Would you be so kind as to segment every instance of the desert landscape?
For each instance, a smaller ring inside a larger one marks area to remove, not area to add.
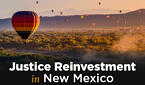
[[[24,42],[21,38],[12,28],[10,21],[10,19],[1,19],[0,22],[0,31],[1,29],[0,36],[0,65],[1,69],[8,66],[11,62],[15,61],[19,63],[24,63],[29,62],[36,61],[44,63],[52,63],[56,61],[60,61],[66,63],[72,61],[76,62],[77,63],[95,63],[99,62],[114,63],[128,63],[133,61],[140,64],[140,65],[144,65],[145,55],[144,56],[145,48],[145,23],[143,23],[145,19],[145,11],[144,9],[140,9],[138,10],[122,14],[102,15],[89,15],[84,17],[86,18],[81,18],[79,15],[75,16],[67,16],[45,17],[40,17],[41,22],[38,30],[28,39],[27,43]]]

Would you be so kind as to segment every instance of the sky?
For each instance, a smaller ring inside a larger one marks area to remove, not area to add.
[[[66,15],[87,13],[90,14],[98,14],[102,13],[103,14],[111,13],[115,13],[119,12],[117,10],[131,11],[134,10],[145,8],[145,0],[38,0],[39,2],[38,6],[36,3],[36,0],[0,0],[0,18],[7,18],[12,16],[15,12],[20,11],[25,11],[29,10],[34,11],[40,16],[50,16],[53,14],[49,13],[51,9],[54,9],[56,13],[52,15],[56,15],[59,14],[60,11],[64,11]],[[100,7],[98,4],[100,1],[102,4]]]

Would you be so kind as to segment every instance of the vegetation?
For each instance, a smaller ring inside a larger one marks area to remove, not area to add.
[[[0,35],[0,66],[1,68],[6,67],[12,62],[25,63],[30,62],[37,61],[41,63],[52,63],[55,61],[60,61],[66,63],[70,61],[79,62],[83,59],[88,60],[92,58],[92,60],[96,60],[94,57],[100,57],[97,60],[106,59],[111,60],[109,59],[114,59],[115,62],[119,62],[115,59],[121,60],[123,55],[124,56],[126,61],[131,60],[135,57],[139,57],[141,61],[142,60],[145,60],[145,54],[144,56],[145,46],[145,37],[144,39],[145,34],[142,32],[136,32],[132,33],[124,32],[105,32],[107,33],[101,32],[92,31],[80,32],[50,32],[52,31],[46,32],[37,32],[32,36],[31,37],[25,45],[24,41],[14,32],[8,31],[10,32],[1,32]],[[37,51],[35,52],[32,51]]]
[[[71,61],[76,62],[80,61],[79,60],[78,58],[71,57],[60,55],[49,55],[45,56],[40,54],[32,54],[22,53],[18,53],[12,52],[14,53],[8,52],[0,51],[0,70],[4,70],[8,69],[8,67],[13,63],[11,62],[24,63],[34,62],[45,63],[43,64],[48,63],[53,65],[54,61],[58,62],[67,63]]]
[[[28,44],[24,44],[24,43],[20,37],[15,33],[13,32],[4,32],[0,33],[0,47],[6,48],[9,49],[13,48],[20,49],[26,49],[39,50],[56,51],[65,51],[69,49],[69,50],[74,49],[93,49],[98,51],[102,51],[106,50],[118,40],[119,40],[120,34],[116,33],[100,33],[91,31],[89,32],[42,32],[36,33],[31,37],[27,43]]]

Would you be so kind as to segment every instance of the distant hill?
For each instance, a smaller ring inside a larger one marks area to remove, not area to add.
[[[8,29],[12,28],[11,23],[11,19],[9,18],[5,19],[0,19],[0,29]]]
[[[145,25],[145,9],[138,9],[140,10],[132,11],[127,13],[119,14],[112,14],[108,15],[107,13],[107,15],[103,14],[104,15],[99,14],[93,15],[84,16],[84,19],[81,19],[81,15],[67,16],[58,16],[52,17],[44,16],[40,16],[40,24],[39,29],[43,29],[60,28],[68,28],[66,29],[73,28],[88,28],[92,27],[92,24],[95,24],[95,27],[108,27],[125,26],[130,26]],[[0,29],[12,29],[11,23],[11,19],[9,18],[5,19],[0,19]],[[109,18],[106,18],[106,16],[109,16]]]

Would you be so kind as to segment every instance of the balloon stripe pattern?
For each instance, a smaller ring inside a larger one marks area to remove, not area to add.
[[[28,39],[29,38],[31,34],[35,32],[39,25],[39,18],[37,14],[31,11],[21,11],[17,12],[13,15],[12,20],[12,25],[17,33],[21,36],[22,39]]]

